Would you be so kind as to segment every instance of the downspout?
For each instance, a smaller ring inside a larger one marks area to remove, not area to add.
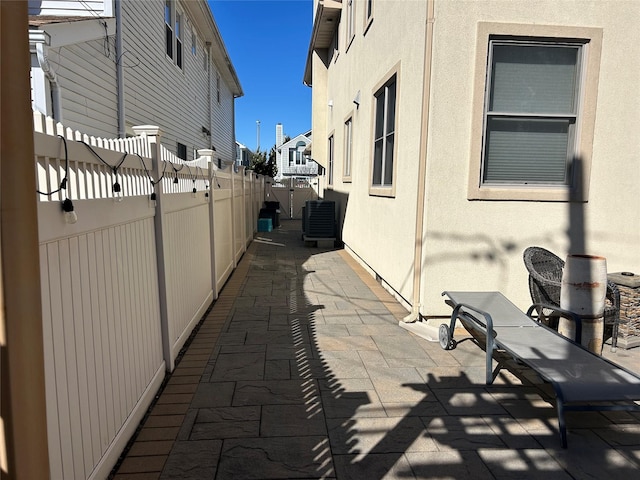
[[[211,80],[211,42],[207,41],[206,44],[207,66],[207,94],[208,116],[208,126],[210,134],[209,139],[209,144],[206,148],[210,148],[215,151],[213,144],[213,137],[212,114],[212,96],[211,91],[212,87]],[[235,129],[235,122],[234,127]]]
[[[434,6],[435,0],[427,0],[427,19],[425,37],[425,55],[423,77],[423,100],[422,104],[419,158],[418,183],[416,213],[415,247],[414,254],[412,310],[407,316],[403,318],[403,322],[414,322],[420,319],[420,308],[422,277],[423,238],[424,220],[426,196],[426,170],[428,145],[430,102],[432,59],[434,20]]]
[[[51,91],[52,113],[53,118],[58,122],[62,122],[61,99],[61,91],[57,80],[57,76],[50,64],[46,52],[46,47],[44,43],[38,41],[35,45],[38,62],[50,85]]]
[[[122,17],[121,0],[115,0],[114,4],[115,6],[116,34],[115,42],[116,56],[116,76],[117,98],[117,111],[118,133],[119,138],[126,138],[125,109],[124,86],[124,69],[122,63],[123,46],[122,31]]]

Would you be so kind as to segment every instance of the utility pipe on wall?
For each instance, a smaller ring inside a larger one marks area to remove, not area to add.
[[[124,87],[124,69],[122,64],[123,60],[122,17],[121,0],[115,0],[115,10],[116,32],[115,44],[116,54],[116,75],[117,97],[117,106],[118,138],[126,138],[125,108]]]
[[[45,44],[39,41],[35,46],[39,65],[49,82],[51,90],[52,114],[53,118],[58,122],[62,122],[61,97],[61,93],[60,88],[55,71],[53,69],[49,63]]]
[[[434,6],[435,0],[427,0],[427,13],[425,40],[425,54],[423,77],[423,100],[422,104],[418,176],[418,184],[416,212],[416,220],[413,280],[412,311],[402,320],[406,322],[414,322],[420,318],[422,274],[423,238],[426,192],[426,170],[428,146],[430,103],[432,57],[434,20]]]

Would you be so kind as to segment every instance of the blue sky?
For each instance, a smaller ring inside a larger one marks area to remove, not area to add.
[[[312,26],[313,0],[209,0],[210,7],[244,91],[244,96],[236,99],[236,140],[255,151],[258,136],[256,121],[260,120],[260,149],[268,151],[275,143],[275,129],[277,123],[283,123],[284,133],[292,137],[311,129],[311,89],[302,83]]]

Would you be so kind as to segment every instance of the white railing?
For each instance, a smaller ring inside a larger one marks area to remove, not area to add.
[[[51,478],[81,479],[106,477],[145,413],[168,370],[173,370],[177,355],[193,329],[229,277],[254,234],[258,212],[264,197],[264,179],[242,169],[220,168],[212,162],[212,151],[200,150],[198,160],[186,163],[169,154],[161,145],[158,127],[140,127],[138,137],[115,141],[89,137],[65,128],[37,114],[34,119],[35,158],[37,165],[38,213],[44,333],[45,373]],[[71,204],[74,212],[63,212],[63,202],[68,210]]]

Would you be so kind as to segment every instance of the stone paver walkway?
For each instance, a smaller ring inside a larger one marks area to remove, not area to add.
[[[484,386],[484,352],[469,338],[459,342],[457,348],[447,352],[397,326],[406,311],[344,251],[306,247],[302,241],[298,222],[286,222],[274,232],[258,234],[190,344],[113,478],[117,480],[184,479],[412,479],[416,478],[501,479],[636,478],[640,464],[640,414],[624,412],[568,414],[569,450],[560,449],[555,408],[547,389],[533,372],[517,365],[502,371],[493,387]]]

